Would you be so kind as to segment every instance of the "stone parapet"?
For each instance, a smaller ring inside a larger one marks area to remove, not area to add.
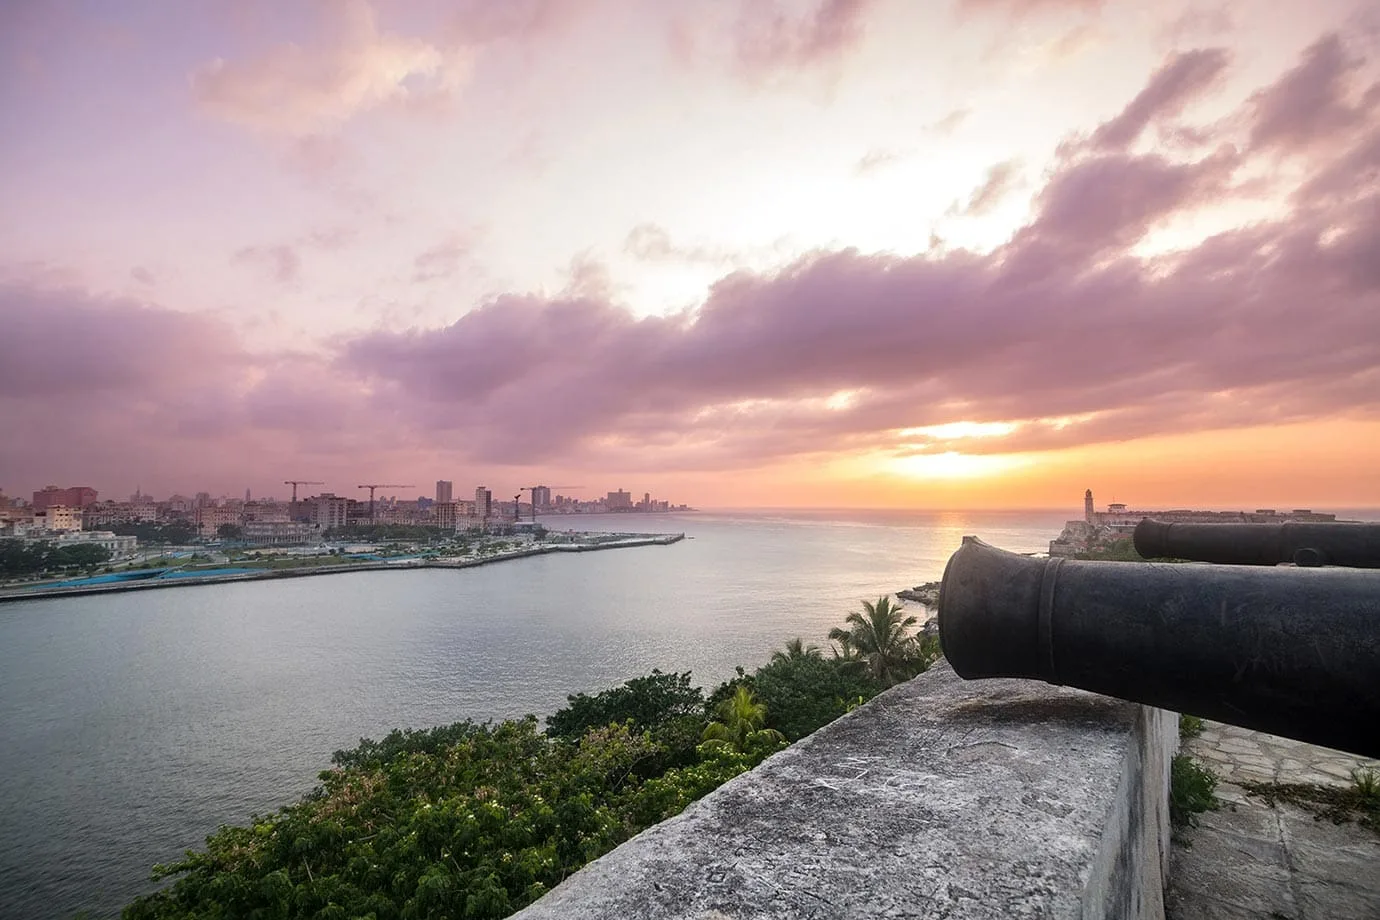
[[[1072,689],[1021,680],[962,681],[943,663],[808,737],[589,865],[518,915],[521,920],[767,920],[771,918],[1116,918],[1122,920],[1164,917],[1162,893],[1168,850],[1167,769],[1178,739],[1176,715]]]

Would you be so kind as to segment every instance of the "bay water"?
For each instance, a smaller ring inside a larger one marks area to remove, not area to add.
[[[755,668],[792,637],[819,644],[860,602],[940,577],[945,561],[967,533],[1012,551],[1043,551],[1069,513],[781,512],[554,516],[544,521],[552,529],[686,533],[687,540],[672,545],[546,556],[469,569],[347,573],[317,577],[0,604],[0,918],[112,917],[136,895],[152,890],[150,868],[199,846],[210,831],[291,802],[312,788],[334,751],[395,729],[552,713],[573,693],[598,691],[654,669],[691,672],[706,689],[733,675],[735,665]]]

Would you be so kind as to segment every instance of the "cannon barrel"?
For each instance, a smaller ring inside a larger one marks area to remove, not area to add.
[[[1233,565],[1273,565],[1288,563],[1309,567],[1325,565],[1371,568],[1380,568],[1380,524],[1345,522],[1326,523],[1288,522],[1280,524],[1170,523],[1146,518],[1135,527],[1134,540],[1136,551],[1146,558],[1174,558]]]
[[[1342,568],[1303,569],[1104,562],[1033,558],[997,549],[967,536],[946,567],[939,599],[938,621],[943,654],[963,678],[1007,677],[1040,679],[1374,757],[1380,757],[1380,573]]]

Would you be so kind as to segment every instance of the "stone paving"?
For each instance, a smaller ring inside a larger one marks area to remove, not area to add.
[[[1380,835],[1351,823],[1340,825],[1315,819],[1312,813],[1286,802],[1272,807],[1244,793],[1240,781],[1350,785],[1352,769],[1368,767],[1380,770],[1380,762],[1220,723],[1206,722],[1201,736],[1185,741],[1182,749],[1213,769],[1221,779],[1217,792],[1223,808],[1201,815],[1199,827],[1185,831],[1174,844],[1166,902],[1167,920],[1380,920]]]

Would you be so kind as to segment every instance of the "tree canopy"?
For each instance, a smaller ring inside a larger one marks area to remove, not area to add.
[[[77,544],[57,545],[47,542],[31,542],[15,539],[0,540],[0,575],[11,576],[33,575],[48,572],[58,573],[94,569],[110,560],[112,553],[103,547],[92,544]]]

